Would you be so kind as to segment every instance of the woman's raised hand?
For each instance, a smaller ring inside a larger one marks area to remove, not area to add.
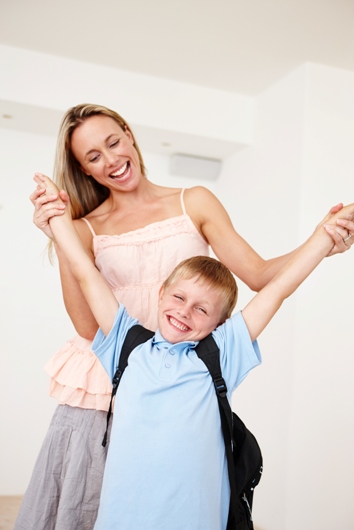
[[[30,195],[30,199],[35,208],[33,219],[34,224],[46,234],[49,238],[53,239],[53,235],[49,223],[50,218],[58,215],[62,215],[69,204],[69,198],[64,190],[59,190],[50,178],[40,173],[36,173],[34,176],[34,180],[37,184],[36,190]]]

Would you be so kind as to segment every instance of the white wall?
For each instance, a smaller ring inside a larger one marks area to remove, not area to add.
[[[253,98],[233,93],[116,69],[26,50],[0,45],[0,124],[2,102],[11,108],[17,104],[22,105],[21,113],[29,113],[33,107],[33,120],[43,120],[43,126],[48,127],[47,113],[55,120],[71,106],[85,102],[98,102],[122,113],[137,132],[147,132],[147,145],[156,144],[155,139],[172,140],[182,153],[213,157],[223,157],[237,148],[249,143],[252,132]]]
[[[265,473],[255,495],[255,519],[258,530],[332,530],[336,528],[347,530],[353,527],[350,505],[350,454],[354,444],[352,383],[354,343],[352,329],[353,313],[353,251],[324,261],[293,298],[289,299],[259,340],[265,363],[249,377],[234,396],[234,406],[259,439],[264,454]],[[353,108],[354,74],[308,64],[300,68],[259,97],[252,145],[225,160],[222,173],[218,181],[209,186],[225,204],[239,232],[266,258],[289,251],[302,241],[333,203],[353,201]],[[1,168],[0,225],[2,246],[1,275],[1,388],[0,494],[15,494],[24,492],[35,459],[55,405],[47,396],[48,380],[42,369],[46,361],[73,331],[63,307],[57,271],[42,256],[46,238],[31,224],[32,207],[27,197],[32,189],[31,176],[36,169],[51,174],[55,138],[0,129]],[[146,153],[145,158],[150,178],[157,183],[174,186],[187,186],[199,183],[168,176],[168,159],[161,155]],[[240,308],[252,294],[241,285]],[[336,484],[344,485],[336,492]]]
[[[307,528],[326,530],[353,528],[351,476],[354,472],[354,461],[351,456],[354,445],[354,396],[353,373],[354,364],[353,305],[354,285],[353,280],[354,264],[352,251],[346,255],[328,259],[297,294],[297,315],[295,333],[295,352],[292,375],[294,380],[290,420],[289,471],[287,514],[287,530],[302,529],[305,513]],[[302,239],[305,235],[305,228],[316,222],[321,213],[322,204],[353,201],[354,193],[354,73],[312,65],[308,65],[306,75],[308,84],[304,124],[304,151],[301,190],[299,235]]]
[[[0,283],[1,287],[1,382],[0,386],[1,398],[0,480],[0,494],[18,494],[23,492],[55,405],[54,401],[48,398],[48,378],[43,370],[44,364],[62,343],[64,338],[73,334],[72,328],[63,306],[57,269],[50,266],[45,257],[46,239],[32,223],[33,208],[28,197],[34,186],[32,178],[34,172],[40,170],[50,174],[53,166],[54,138],[0,129],[1,175],[0,208],[0,230],[2,250]]]

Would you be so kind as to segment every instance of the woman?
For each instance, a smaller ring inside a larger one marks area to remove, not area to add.
[[[155,329],[156,323],[149,307],[155,307],[159,286],[178,262],[193,255],[208,254],[210,246],[218,258],[252,289],[258,291],[272,278],[291,254],[265,261],[236,233],[226,212],[214,195],[205,188],[197,187],[184,190],[158,186],[147,180],[142,157],[129,126],[118,114],[104,107],[93,105],[79,105],[66,112],[59,133],[55,166],[55,182],[63,192],[49,196],[38,188],[30,197],[35,206],[34,223],[52,238],[48,220],[55,215],[60,215],[65,207],[71,207],[76,228],[91,258],[131,314],[147,327]],[[90,342],[97,331],[97,324],[60,250],[56,248],[66,309],[79,335],[63,347],[46,366],[51,378],[51,393],[59,402],[38,459],[15,526],[15,530],[92,529],[96,518],[106,452],[101,443],[111,391],[110,381],[97,359],[90,351]],[[354,231],[353,217],[343,220],[333,236],[334,242],[332,253],[342,252],[350,248],[349,230]]]

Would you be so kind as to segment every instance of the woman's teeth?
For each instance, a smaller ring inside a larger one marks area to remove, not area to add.
[[[110,177],[114,178],[121,177],[126,171],[128,167],[128,161],[122,168],[114,173],[110,174]]]

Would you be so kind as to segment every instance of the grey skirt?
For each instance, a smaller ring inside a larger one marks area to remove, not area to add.
[[[107,412],[80,408],[63,405],[58,405],[53,417],[48,431],[37,459],[29,485],[24,497],[15,523],[14,530],[92,530],[94,526],[97,515],[104,469],[109,441],[109,437],[105,448],[101,445],[106,426]]]

